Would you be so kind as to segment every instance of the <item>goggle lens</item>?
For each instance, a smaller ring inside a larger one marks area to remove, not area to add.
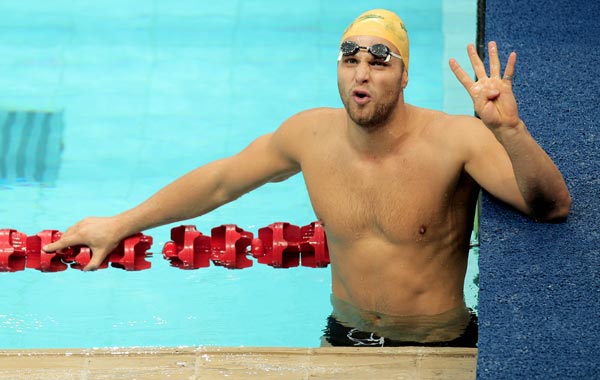
[[[340,47],[340,51],[341,55],[346,57],[356,55],[361,49],[366,50],[371,54],[377,59],[385,60],[385,62],[389,61],[391,56],[401,59],[401,56],[392,52],[389,47],[383,44],[375,44],[369,47],[363,46],[358,45],[356,42],[347,40],[342,43]]]

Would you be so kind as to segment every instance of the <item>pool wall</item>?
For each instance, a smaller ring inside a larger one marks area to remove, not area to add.
[[[12,351],[0,351],[0,380],[95,379],[118,379],[161,380],[169,378],[182,379],[217,379],[230,378],[238,380],[250,380],[348,379],[353,380],[377,379],[420,380],[475,380],[476,348],[454,348],[400,347],[384,348],[366,347],[358,348],[350,347],[300,348],[173,347],[169,348],[125,348],[58,350],[28,350],[20,356]]]
[[[534,137],[555,161],[563,173],[573,198],[572,210],[567,222],[560,224],[535,223],[509,210],[489,197],[484,195],[481,231],[480,276],[480,334],[477,379],[597,379],[600,368],[598,353],[600,349],[600,234],[598,224],[600,171],[598,90],[600,86],[600,38],[600,3],[596,1],[574,0],[535,1],[531,0],[491,0],[487,2],[486,22],[486,40],[496,40],[505,57],[511,49],[518,52],[517,72],[514,82],[522,116]]]

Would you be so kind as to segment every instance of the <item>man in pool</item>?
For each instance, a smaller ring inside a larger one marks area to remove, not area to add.
[[[268,182],[280,181],[302,171],[314,210],[327,235],[331,261],[333,314],[329,317],[325,340],[332,345],[409,345],[475,346],[476,326],[463,298],[463,286],[475,206],[480,187],[520,211],[541,222],[565,219],[570,209],[570,195],[559,170],[531,136],[519,115],[511,84],[517,55],[510,54],[502,77],[496,44],[489,42],[489,77],[472,44],[467,51],[477,79],[473,81],[454,59],[450,61],[450,68],[472,97],[478,118],[452,115],[417,107],[404,102],[404,89],[408,84],[409,45],[405,25],[393,12],[373,9],[358,17],[344,32],[337,62],[339,92],[344,105],[343,109],[312,109],[292,116],[275,131],[258,138],[238,154],[202,166],[173,182],[139,205],[118,215],[104,218],[89,217],[69,228],[60,240],[45,247],[46,252],[80,244],[89,246],[94,254],[86,270],[95,270],[121,240],[133,233],[161,225],[200,216]]]

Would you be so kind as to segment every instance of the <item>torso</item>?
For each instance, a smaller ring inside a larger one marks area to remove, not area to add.
[[[314,211],[326,230],[331,259],[333,293],[336,298],[361,310],[373,312],[373,319],[378,319],[377,315],[398,316],[437,315],[463,306],[463,284],[467,261],[468,247],[478,189],[475,183],[463,170],[464,159],[451,134],[457,133],[446,125],[452,117],[439,112],[413,108],[423,124],[419,132],[393,151],[383,155],[367,155],[356,152],[344,137],[347,126],[344,110],[314,110],[318,113],[303,129],[303,139],[310,139],[299,154],[299,160]]]

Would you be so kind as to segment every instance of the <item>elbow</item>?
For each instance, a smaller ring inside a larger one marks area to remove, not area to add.
[[[571,209],[572,199],[568,191],[566,191],[548,204],[546,204],[542,207],[533,208],[532,216],[536,220],[541,222],[558,223],[566,221]]]
[[[567,220],[570,210],[570,204],[566,205],[567,204],[559,206],[561,207],[556,207],[549,212],[542,216],[537,218],[536,219],[542,222],[551,223],[559,223],[564,222]]]

